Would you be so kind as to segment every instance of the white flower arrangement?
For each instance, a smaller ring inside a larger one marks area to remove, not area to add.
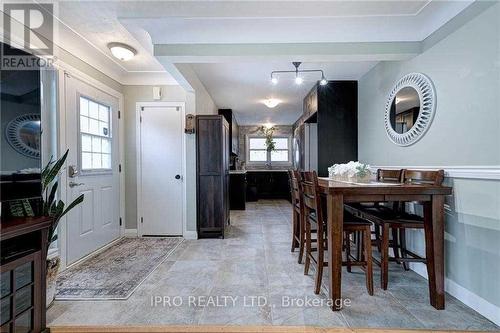
[[[344,181],[361,182],[366,182],[371,180],[371,174],[370,165],[361,163],[358,161],[351,161],[345,164],[336,164],[328,168],[329,178],[336,180]]]

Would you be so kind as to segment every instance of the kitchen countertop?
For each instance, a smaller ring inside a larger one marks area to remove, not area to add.
[[[246,170],[229,170],[229,174],[244,174],[248,171]]]

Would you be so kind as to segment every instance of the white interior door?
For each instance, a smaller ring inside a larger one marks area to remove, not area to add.
[[[120,236],[119,204],[120,200],[118,163],[119,159],[118,144],[118,99],[75,78],[65,75],[66,131],[66,137],[69,153],[67,160],[67,199],[68,203],[83,193],[85,197],[83,203],[79,205],[68,215],[67,224],[67,264],[70,264],[116,239]]]
[[[183,136],[182,120],[183,114],[181,107],[154,106],[141,107],[140,138],[140,180],[141,188],[140,231],[140,235],[156,235],[171,236],[183,234],[182,210],[183,182],[182,166]]]

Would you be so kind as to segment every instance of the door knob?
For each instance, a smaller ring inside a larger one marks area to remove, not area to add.
[[[84,185],[84,183],[81,183],[69,182],[69,187],[71,187],[71,188]]]
[[[176,175],[175,178],[176,179],[178,180],[182,178],[181,177],[180,175]]]

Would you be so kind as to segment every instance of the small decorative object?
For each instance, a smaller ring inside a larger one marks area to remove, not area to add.
[[[273,125],[272,127],[260,126],[258,129],[261,133],[265,135],[266,141],[266,143],[265,141],[267,151],[270,152],[275,150],[275,143],[273,139],[273,134],[276,129]]]
[[[58,186],[57,178],[70,150],[67,150],[65,154],[57,161],[50,160],[41,173],[42,183],[42,198],[37,206],[42,209],[36,209],[32,208],[31,203],[28,199],[13,201],[10,205],[11,216],[19,217],[34,216],[37,211],[36,215],[53,217],[53,222],[49,229],[48,238],[48,247],[59,238],[56,232],[60,219],[76,206],[85,200],[83,193],[73,201],[65,208],[65,203],[61,200],[57,200],[56,197]],[[47,258],[47,308],[51,304],[54,298],[56,285],[57,275],[60,263],[59,257]]]
[[[409,146],[420,140],[429,128],[434,116],[436,107],[436,95],[434,87],[431,81],[426,75],[419,73],[411,73],[402,77],[395,85],[388,97],[386,105],[385,118],[385,129],[390,140],[394,143],[400,146]]]
[[[358,182],[370,182],[372,174],[369,165],[358,162],[351,161],[345,164],[336,164],[328,168],[329,178],[339,181]]]
[[[7,142],[18,152],[25,156],[36,159],[40,158],[40,115],[36,114],[25,114],[15,118],[7,124],[5,133]]]
[[[195,132],[195,116],[192,114],[187,114],[185,120],[185,133],[188,134],[194,134]]]

